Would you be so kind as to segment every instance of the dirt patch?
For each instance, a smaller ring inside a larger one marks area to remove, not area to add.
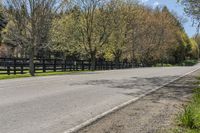
[[[188,101],[195,87],[194,83],[197,82],[196,77],[200,75],[200,71],[199,71],[180,79],[173,83],[157,91],[126,107],[96,122],[82,130],[77,133],[168,133],[173,126],[174,121],[177,114],[182,107],[182,105]]]

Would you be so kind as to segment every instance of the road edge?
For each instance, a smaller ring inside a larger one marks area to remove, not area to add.
[[[134,98],[126,102],[114,107],[114,108],[111,109],[96,116],[78,125],[63,132],[64,133],[73,133],[77,132],[85,127],[86,127],[99,120],[107,116],[108,115],[113,113],[133,103],[150,94],[170,84],[178,80],[195,72],[199,70],[200,68],[199,66],[197,69],[196,67],[196,69],[189,72],[181,76],[176,78],[176,79],[170,81],[161,86],[151,90],[143,94],[136,98]]]

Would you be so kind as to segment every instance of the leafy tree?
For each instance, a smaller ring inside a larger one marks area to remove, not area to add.
[[[3,29],[3,27],[4,29],[7,23],[7,19],[6,21],[3,11],[3,8],[0,2],[0,33]],[[2,39],[1,35],[0,34],[0,43]]]
[[[191,45],[191,50],[189,54],[189,55],[191,59],[198,59],[199,57],[199,47],[197,43],[194,39],[190,39]]]
[[[200,35],[196,35],[191,39],[195,40],[195,41],[197,44],[199,48],[200,51]],[[200,55],[199,54],[199,56],[200,56]]]
[[[200,0],[177,0],[180,2],[184,5],[185,9],[185,11],[188,15],[192,17],[194,23],[197,27],[197,32],[199,32],[200,28]]]
[[[195,35],[193,38],[197,43],[200,47],[200,35]]]
[[[77,7],[81,10],[80,15],[79,23],[80,25],[78,29],[81,34],[79,42],[82,47],[89,56],[91,60],[91,69],[94,70],[95,68],[95,64],[97,55],[102,49],[102,48],[106,43],[110,35],[109,28],[109,18],[108,16],[109,14],[105,9],[106,0],[74,0],[73,2],[75,7]]]
[[[9,2],[6,6],[9,20],[8,24],[3,31],[3,40],[21,47],[22,54],[28,54],[30,59],[30,65],[32,76],[33,74],[33,59],[37,52],[43,49],[49,49],[53,51],[64,53],[64,58],[67,56],[79,55],[79,59],[90,59],[93,71],[95,68],[95,63],[98,58],[105,58],[109,60],[115,61],[117,66],[120,61],[127,60],[132,61],[133,65],[141,64],[145,66],[151,66],[157,63],[178,63],[188,58],[197,58],[197,46],[186,34],[179,18],[168,10],[167,7],[153,9],[153,8],[138,4],[134,1],[114,0],[71,0],[69,8],[66,3],[62,6],[65,10],[61,10],[61,3],[56,0],[40,0],[34,1],[34,4],[27,0],[25,4],[24,1],[6,0]],[[41,2],[45,2],[42,5]],[[32,5],[30,9],[30,4]],[[23,53],[28,50],[28,52]]]
[[[126,3],[121,1],[115,1],[113,0],[108,6],[109,10],[111,11],[109,16],[111,19],[111,27],[110,25],[111,34],[109,38],[109,40],[106,46],[106,52],[110,53],[114,59],[116,65],[117,67],[125,50],[127,42],[127,35],[129,30],[127,29],[127,25],[128,7]]]
[[[54,19],[53,21],[53,25],[51,29],[50,35],[51,45],[51,49],[54,51],[59,51],[65,53],[65,57],[68,55],[72,55],[77,52],[82,53],[81,48],[82,47],[79,42],[80,42],[80,38],[81,34],[80,33],[77,29],[79,29],[79,19],[76,13],[75,12],[79,13],[77,12],[79,11],[75,9],[71,12],[66,14],[64,14],[59,17]]]

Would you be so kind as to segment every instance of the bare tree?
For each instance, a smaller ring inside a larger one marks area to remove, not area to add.
[[[61,8],[66,1],[66,0],[60,1],[62,0],[5,0],[4,5],[7,11],[7,14],[10,20],[12,20],[15,25],[19,31],[18,32],[20,35],[22,39],[28,46],[29,59],[30,73],[33,77],[34,75],[34,58],[36,51],[38,48],[46,46],[48,43],[48,33],[50,29],[52,19],[56,12],[60,12]]]

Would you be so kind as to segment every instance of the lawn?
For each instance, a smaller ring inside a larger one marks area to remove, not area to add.
[[[41,73],[43,72],[39,73],[37,73],[35,74],[36,78],[38,76],[46,76],[61,75],[74,74],[75,73],[86,72],[88,71],[68,71],[66,72],[49,72]],[[14,74],[9,75],[5,74],[0,75],[0,80],[10,79],[21,78],[30,77],[32,76],[28,73],[24,74],[18,74],[14,75]]]

